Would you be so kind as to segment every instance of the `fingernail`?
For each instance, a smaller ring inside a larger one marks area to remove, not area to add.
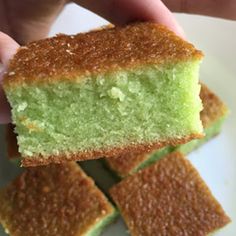
[[[187,39],[186,35],[182,27],[178,24],[176,26],[176,31],[178,32],[176,32],[178,36],[179,36],[185,40]]]

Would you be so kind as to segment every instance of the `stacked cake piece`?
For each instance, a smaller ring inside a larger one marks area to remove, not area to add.
[[[208,188],[196,170],[186,158],[180,153],[174,152],[148,168],[144,169],[133,175],[128,177],[112,188],[110,192],[112,197],[118,206],[132,236],[149,236],[158,235],[162,236],[166,235],[170,236],[185,235],[207,235],[226,225],[230,220],[220,205],[212,195]]]

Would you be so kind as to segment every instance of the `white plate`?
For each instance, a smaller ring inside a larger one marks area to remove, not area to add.
[[[217,137],[209,142],[198,150],[193,152],[189,157],[209,186],[212,192],[222,205],[231,218],[233,222],[216,234],[218,236],[236,236],[236,230],[236,157],[234,149],[236,146],[236,55],[236,22],[222,20],[196,16],[177,15],[178,20],[182,25],[186,33],[189,40],[193,42],[196,46],[204,51],[205,57],[201,71],[201,79],[224,100],[231,110],[231,114],[224,125],[223,132]],[[97,27],[106,23],[104,20],[72,4],[65,9],[55,24],[50,35],[61,32],[71,34]],[[4,155],[3,132],[1,127],[0,132],[0,186],[2,187],[20,171],[7,161]],[[128,235],[127,231],[121,219],[115,224],[111,225],[103,234],[103,236],[115,236]],[[4,236],[2,229],[0,229],[0,236]]]

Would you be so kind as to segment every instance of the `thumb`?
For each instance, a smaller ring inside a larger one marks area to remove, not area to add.
[[[0,60],[5,68],[6,67],[7,67],[9,60],[12,58],[19,46],[12,38],[5,34],[1,32],[0,33]]]
[[[0,32],[0,78],[0,124],[4,124],[10,122],[10,107],[8,103],[1,85],[3,77],[4,72],[6,69],[8,65],[10,59],[12,58],[16,51],[19,46],[14,40],[5,34]],[[4,65],[2,66],[1,67],[1,62]]]

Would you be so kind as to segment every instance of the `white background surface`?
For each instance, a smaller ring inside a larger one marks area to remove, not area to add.
[[[231,113],[224,126],[223,131],[219,136],[209,142],[198,150],[193,152],[189,157],[192,162],[197,168],[202,176],[209,186],[216,198],[217,198],[231,218],[233,222],[215,235],[220,236],[236,236],[236,156],[234,148],[236,147],[236,22],[222,20],[196,16],[177,15],[177,18],[183,27],[189,40],[205,53],[205,58],[201,70],[201,79],[224,100],[231,110]],[[97,27],[106,23],[104,20],[80,8],[73,5],[68,5],[56,22],[51,32],[51,35],[61,32],[71,34]],[[1,128],[0,133],[0,186],[4,185],[20,171],[7,161],[4,152],[3,132]],[[125,227],[120,219],[116,224],[112,225],[104,232],[103,236],[117,236],[128,235]],[[6,236],[0,228],[0,236]]]

